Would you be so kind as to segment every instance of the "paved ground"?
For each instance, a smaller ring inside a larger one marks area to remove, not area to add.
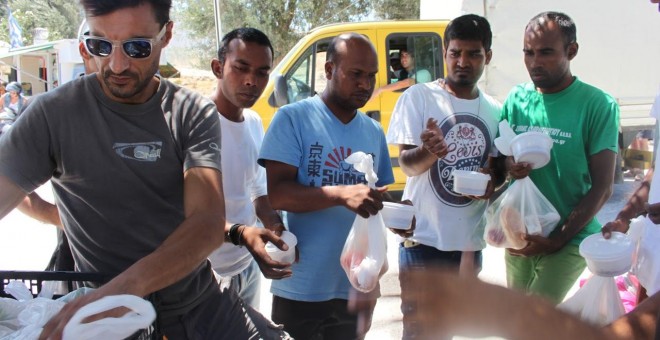
[[[0,222],[0,270],[42,270],[46,265],[55,246],[55,232],[53,227],[36,222],[26,217],[17,211],[13,211]],[[377,304],[372,328],[367,337],[368,340],[376,340],[401,339],[401,315],[399,310],[400,298],[399,300],[397,247],[394,237],[390,233],[388,241],[388,256],[390,268],[381,280],[382,295]],[[505,285],[504,273],[503,250],[489,247],[484,252],[484,268],[480,276],[483,280],[497,284]],[[637,182],[626,181],[621,184],[616,184],[611,198],[598,215],[600,222],[610,221],[616,215],[637,185]],[[262,286],[261,311],[266,315],[270,315],[270,305],[271,297],[268,291],[270,284],[268,280],[264,280]],[[51,188],[47,185],[37,190],[46,199],[52,199]]]

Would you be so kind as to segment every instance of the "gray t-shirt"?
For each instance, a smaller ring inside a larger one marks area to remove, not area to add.
[[[8,133],[0,138],[0,172],[27,192],[31,192],[47,180],[52,180],[57,203],[74,256],[77,270],[117,275],[142,258],[154,251],[184,220],[183,191],[183,172],[193,167],[210,167],[220,170],[220,125],[215,105],[204,97],[162,79],[155,95],[144,104],[130,105],[114,102],[105,96],[95,74],[75,80],[36,98]],[[161,291],[158,297],[166,314],[184,312],[198,303],[213,286],[208,263],[203,263],[187,277]]]

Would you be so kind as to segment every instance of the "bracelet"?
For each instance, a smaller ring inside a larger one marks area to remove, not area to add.
[[[240,234],[237,233],[239,227],[243,225],[238,223],[237,224],[233,224],[230,228],[228,235],[231,242],[233,244],[238,246],[240,241]]]
[[[236,244],[240,247],[244,246],[243,245],[241,239],[241,237],[244,231],[247,227],[245,226],[243,226],[242,230],[241,228],[238,234],[238,244]]]

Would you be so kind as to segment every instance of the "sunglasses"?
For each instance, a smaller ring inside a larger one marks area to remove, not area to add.
[[[83,36],[84,45],[89,54],[99,57],[109,57],[116,46],[121,46],[125,55],[131,58],[139,59],[148,58],[151,54],[154,44],[162,39],[166,31],[167,24],[166,23],[156,37],[151,39],[145,38],[135,38],[122,41],[110,40],[105,38],[92,36]]]

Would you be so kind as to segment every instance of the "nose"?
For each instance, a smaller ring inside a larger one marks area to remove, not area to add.
[[[130,58],[124,54],[121,50],[122,46],[113,46],[112,52],[108,58],[110,58],[109,65],[112,72],[116,74],[120,74],[128,68],[130,64]]]
[[[467,63],[468,57],[466,53],[461,53],[457,60],[457,64],[462,67],[466,65],[467,65]]]
[[[358,88],[363,89],[369,90],[374,86],[375,80],[372,83],[371,78],[369,75],[365,75],[363,76],[358,77],[357,84]]]
[[[244,80],[244,84],[247,86],[251,87],[256,85],[256,76],[254,73],[250,72],[249,72],[245,75]]]

